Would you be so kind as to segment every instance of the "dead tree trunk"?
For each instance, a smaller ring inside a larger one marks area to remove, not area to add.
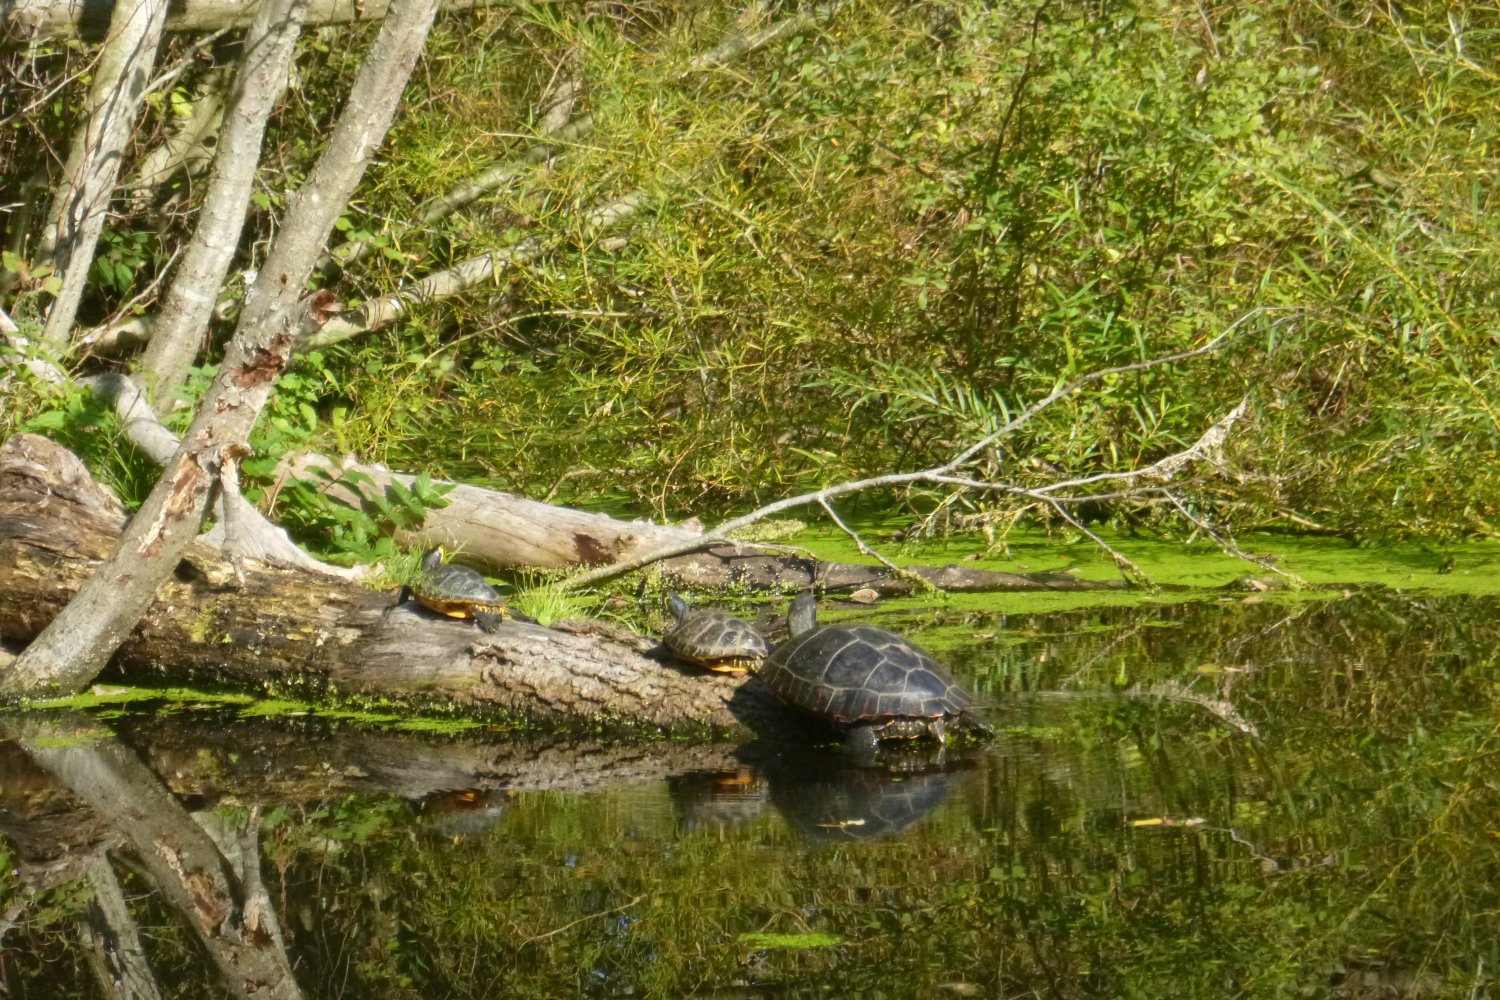
[[[96,40],[104,34],[118,0],[84,4],[71,0],[0,0],[0,25],[4,26],[4,40],[14,45],[34,44],[44,39],[77,31],[87,40]],[[172,5],[164,28],[173,32],[200,32],[249,26],[260,8],[259,0],[184,0]],[[309,4],[306,19],[308,25],[381,20],[388,14],[390,0],[314,0]],[[441,8],[451,11],[487,6],[491,0],[447,0]]]
[[[70,341],[70,336],[130,134],[134,128],[156,58],[168,6],[167,0],[133,0],[120,4],[110,25],[110,36],[101,53],[86,107],[86,115],[75,136],[62,181],[58,184],[38,257],[54,265],[63,280],[49,312],[44,337],[59,351]]]
[[[312,309],[299,300],[321,248],[385,134],[433,20],[437,0],[395,0],[356,77],[347,102],[319,160],[292,200],[215,380],[173,460],[121,538],[117,548],[80,589],[76,603],[63,611],[0,679],[0,690],[11,696],[32,696],[49,691],[75,692],[87,684],[109,658],[198,533],[203,517],[219,487],[232,488],[251,428],[290,355],[294,329],[307,314],[322,309],[314,295]]]
[[[245,39],[246,56],[242,59],[231,92],[226,124],[218,138],[214,160],[193,238],[167,292],[155,324],[154,335],[137,367],[137,380],[149,389],[158,413],[168,413],[198,351],[211,318],[217,292],[222,285],[238,243],[248,210],[265,128],[275,104],[283,92],[305,8],[301,0],[265,0]]]

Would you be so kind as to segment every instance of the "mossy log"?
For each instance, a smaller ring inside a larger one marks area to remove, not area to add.
[[[652,728],[737,727],[743,712],[729,704],[740,682],[728,677],[706,675],[651,656],[656,642],[572,634],[506,620],[495,634],[484,634],[468,623],[439,619],[406,605],[393,607],[394,595],[314,573],[246,563],[232,566],[204,546],[192,551],[116,655],[107,676],[271,690],[284,686],[354,698],[437,704],[476,716],[506,713],[593,723],[615,721]],[[126,518],[117,500],[91,478],[74,455],[43,438],[17,434],[0,447],[0,637],[12,644],[27,644],[63,608],[94,566],[112,550]]]

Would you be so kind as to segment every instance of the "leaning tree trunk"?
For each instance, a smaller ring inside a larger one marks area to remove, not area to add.
[[[169,412],[195,358],[211,321],[216,297],[236,251],[249,206],[265,128],[274,106],[283,92],[306,6],[304,0],[262,0],[259,15],[245,36],[245,51],[232,86],[225,125],[218,137],[215,155],[193,237],[169,287],[154,326],[154,336],[136,367],[136,378],[153,399],[156,413]]]
[[[38,249],[38,260],[53,264],[61,278],[61,286],[48,314],[44,338],[60,351],[67,346],[125,152],[154,67],[168,5],[167,0],[122,0],[110,24],[110,37],[100,53],[82,122],[78,127],[61,182],[57,186],[46,232]]]
[[[35,44],[47,38],[79,32],[85,39],[96,40],[103,36],[116,5],[129,0],[103,0],[99,2],[81,3],[76,0],[0,0],[0,26],[5,36],[2,40],[16,46]],[[165,28],[173,32],[203,32],[246,27],[253,21],[260,7],[259,0],[179,0],[171,5]],[[391,5],[390,0],[310,0],[306,22],[311,25],[380,20],[386,17]],[[446,0],[441,7],[448,11],[465,10],[489,5],[493,0]]]

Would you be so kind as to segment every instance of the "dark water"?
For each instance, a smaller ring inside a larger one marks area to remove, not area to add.
[[[316,716],[264,719],[221,708],[112,715],[89,740],[69,743],[78,721],[15,721],[1,763],[0,803],[13,869],[3,888],[3,996],[107,996],[90,964],[90,885],[77,859],[107,855],[163,996],[232,995],[139,854],[153,841],[120,833],[152,792],[94,794],[92,811],[57,783],[58,770],[89,781],[145,762],[169,805],[230,829],[256,815],[260,869],[300,985],[307,996],[1463,997],[1492,995],[1500,962],[1500,687],[1495,600],[1358,595],[1297,603],[1223,601],[1035,615],[931,613],[879,622],[920,632],[980,694],[998,737],[980,752],[888,770],[856,768],[822,748],[621,743],[548,733],[413,737]]]

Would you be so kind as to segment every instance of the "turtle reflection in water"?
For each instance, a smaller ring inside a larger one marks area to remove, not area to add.
[[[410,598],[419,605],[438,614],[457,619],[472,619],[484,632],[495,632],[502,618],[512,617],[504,599],[476,570],[444,562],[444,550],[439,547],[428,550],[421,559],[419,576],[413,584],[402,587],[397,599],[398,605]]]
[[[713,772],[693,772],[668,778],[668,789],[681,831],[688,832],[703,829],[723,830],[752,820],[764,811],[769,795],[769,784],[754,768],[742,767],[735,771]]]
[[[467,837],[476,837],[486,832],[502,818],[514,793],[504,789],[469,789],[460,791],[434,792],[413,803],[413,808],[431,828],[447,839],[456,842]]]
[[[776,648],[757,672],[759,677],[785,701],[818,717],[845,734],[845,747],[863,757],[875,755],[884,741],[932,740],[944,745],[955,732],[965,732],[984,739],[994,735],[990,727],[974,713],[972,697],[949,678],[945,670],[915,643],[891,631],[867,625],[816,625],[816,600],[811,592],[803,592],[793,601],[787,617],[792,637]]]
[[[663,639],[663,644],[675,657],[715,672],[741,674],[756,669],[768,654],[768,646],[764,638],[754,625],[723,612],[708,610],[692,610],[682,598],[670,590],[666,595],[666,606],[677,624]]]
[[[943,801],[957,772],[946,769],[899,775],[872,768],[842,768],[830,774],[826,768],[809,768],[796,778],[780,772],[771,781],[770,802],[807,840],[821,842],[861,841],[896,833],[918,822]]]

